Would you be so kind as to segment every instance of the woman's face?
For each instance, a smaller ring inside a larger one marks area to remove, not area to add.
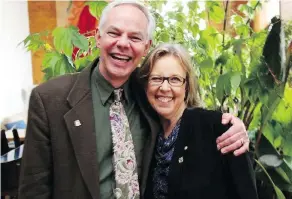
[[[158,59],[155,63],[149,77],[146,92],[148,100],[152,106],[160,116],[166,119],[170,119],[180,117],[186,107],[185,101],[184,101],[186,89],[186,84],[185,80],[186,76],[186,72],[183,68],[180,62],[176,57],[169,55]],[[168,80],[162,79],[167,77],[171,77]]]

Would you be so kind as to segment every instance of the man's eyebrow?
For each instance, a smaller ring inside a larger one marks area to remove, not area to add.
[[[135,35],[140,36],[144,38],[144,36],[142,32],[141,31],[137,31],[137,32],[134,31],[129,33],[132,35]],[[118,32],[122,32],[120,29],[114,26],[109,26],[108,29],[109,30],[117,31]]]
[[[131,32],[132,35],[135,35],[143,37],[143,33],[139,31],[137,32]]]
[[[109,26],[108,29],[117,31],[121,32],[120,31],[117,27],[111,26]]]

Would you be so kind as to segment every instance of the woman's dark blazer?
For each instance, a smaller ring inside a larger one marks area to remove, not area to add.
[[[248,152],[236,158],[233,154],[222,155],[216,148],[216,138],[229,128],[221,124],[221,113],[197,108],[193,109],[186,109],[183,114],[178,137],[176,141],[175,147],[170,167],[168,179],[168,199],[257,199],[257,194],[255,182],[255,178]],[[152,176],[149,174],[145,198],[148,199],[152,198]],[[156,160],[153,160],[152,165],[151,173]]]

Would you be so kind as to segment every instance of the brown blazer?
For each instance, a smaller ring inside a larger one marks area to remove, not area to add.
[[[27,130],[20,176],[19,195],[19,199],[43,199],[47,198],[62,199],[71,199],[75,198],[86,199],[99,199],[99,171],[97,159],[96,133],[95,135],[92,95],[90,87],[90,73],[97,64],[98,59],[80,73],[61,76],[38,86],[32,91],[30,99]],[[147,99],[143,95],[144,91],[135,88],[136,84],[131,83],[132,89],[135,93],[136,99],[151,129],[144,150],[142,173],[140,177],[141,192],[143,193],[145,189],[146,180],[157,133],[159,129],[158,123],[153,119],[148,106],[143,105]],[[81,125],[75,123],[79,120]]]

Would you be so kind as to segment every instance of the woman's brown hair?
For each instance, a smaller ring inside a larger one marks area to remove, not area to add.
[[[198,97],[198,88],[197,79],[194,73],[192,64],[190,56],[186,49],[182,46],[178,44],[165,43],[160,45],[155,48],[147,55],[137,73],[140,84],[145,88],[146,88],[148,81],[149,76],[151,72],[156,61],[163,57],[168,56],[173,56],[177,58],[186,72],[186,95],[185,100],[187,107],[196,107],[200,106],[200,101]]]

